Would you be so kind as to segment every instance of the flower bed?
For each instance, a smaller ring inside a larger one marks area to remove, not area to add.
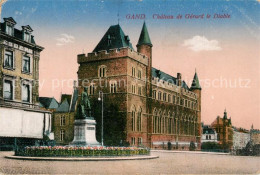
[[[22,150],[19,150],[15,152],[16,157],[17,156],[21,156],[42,157],[78,157],[99,156],[124,156],[143,155],[148,155],[150,152],[150,150],[146,148],[128,147],[90,147],[70,146],[52,146],[54,147],[48,146],[29,146],[31,147],[26,147]]]

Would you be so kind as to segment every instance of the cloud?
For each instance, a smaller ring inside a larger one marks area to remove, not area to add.
[[[223,49],[219,46],[219,42],[216,40],[209,40],[204,36],[199,36],[197,35],[190,39],[185,40],[183,44],[183,46],[187,47],[192,50],[196,52],[205,51],[218,51]]]
[[[22,15],[22,12],[18,11],[15,11],[15,15]]]
[[[31,12],[34,13],[37,9],[37,7],[33,8],[32,7]]]
[[[61,34],[61,37],[57,38],[56,37],[57,42],[56,45],[58,46],[62,46],[70,43],[74,43],[75,39],[75,37],[71,35],[67,34],[63,33],[65,34]]]

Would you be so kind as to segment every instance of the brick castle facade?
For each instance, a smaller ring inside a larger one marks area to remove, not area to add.
[[[186,149],[190,146],[190,142],[194,142],[197,147],[200,148],[201,122],[201,89],[198,78],[197,73],[195,73],[193,82],[190,88],[182,79],[180,72],[174,77],[152,67],[152,48],[153,46],[150,39],[145,22],[137,45],[137,51],[134,50],[128,36],[124,34],[119,24],[110,27],[92,53],[78,55],[78,61],[79,65],[78,76],[80,91],[82,91],[82,87],[88,86],[90,97],[97,98],[100,90],[104,93],[104,97],[107,102],[118,106],[120,111],[126,119],[126,127],[124,132],[126,133],[126,141],[135,146],[142,145],[152,148],[164,148],[170,141],[172,148],[179,149]]]

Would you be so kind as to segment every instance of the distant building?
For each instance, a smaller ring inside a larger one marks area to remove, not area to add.
[[[260,144],[260,130],[258,129],[254,129],[253,126],[253,124],[250,130],[250,140],[251,140],[253,145],[258,144]]]
[[[38,83],[39,77],[39,69],[40,53],[44,48],[36,44],[34,37],[32,34],[33,30],[29,25],[23,26],[21,30],[15,28],[16,22],[12,17],[4,18],[4,22],[0,24],[0,149],[5,146],[23,143],[29,145],[42,140],[44,135],[48,135],[53,140],[53,136],[51,132],[51,113],[48,111],[40,109],[39,104],[39,87]]]
[[[201,140],[202,144],[204,142],[218,142],[217,137],[217,132],[212,128],[208,125],[205,125],[204,124],[203,129]]]
[[[73,141],[74,133],[74,125],[75,111],[77,103],[78,97],[78,91],[76,87],[74,87],[74,90],[72,95],[64,94],[62,94],[61,98],[61,102],[59,106],[54,113],[53,119],[53,125],[55,138],[56,144],[61,145],[66,145]]]
[[[250,140],[250,134],[248,130],[240,128],[232,127],[233,129],[233,149],[235,150],[245,148],[247,144]]]
[[[219,116],[215,119],[211,125],[212,128],[217,132],[218,136],[218,140],[221,146],[225,149],[230,149],[232,148],[233,136],[233,131],[232,126],[231,119],[232,118],[228,119],[226,110],[225,109],[223,118],[219,117]]]

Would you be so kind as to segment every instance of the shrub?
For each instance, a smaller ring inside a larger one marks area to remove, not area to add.
[[[196,148],[195,143],[192,141],[191,140],[189,150],[192,151],[194,151]]]
[[[53,146],[55,147],[47,146],[33,146],[29,147],[25,147],[25,149],[14,152],[16,156],[21,156],[42,157],[54,157],[56,156],[61,157],[65,156],[66,157],[72,157],[91,156],[122,156],[143,155],[148,155],[150,152],[150,150],[146,148],[126,147],[89,147],[69,146]]]

